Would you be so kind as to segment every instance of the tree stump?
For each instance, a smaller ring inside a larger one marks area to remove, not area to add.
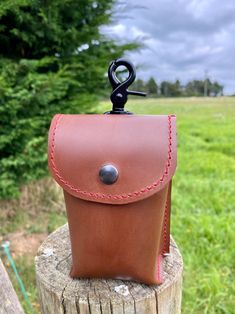
[[[154,285],[150,286],[130,281],[116,280],[92,279],[74,279],[70,278],[69,273],[71,265],[71,252],[68,228],[67,224],[58,229],[50,235],[48,237],[41,246],[35,259],[37,284],[41,307],[41,312],[47,314],[53,313],[57,314],[61,313],[100,314],[130,314],[134,313],[141,314],[172,314],[181,313],[181,301],[182,281],[183,261],[178,249],[173,239],[171,239],[171,254],[164,258],[163,273],[164,279],[164,283],[158,286]]]

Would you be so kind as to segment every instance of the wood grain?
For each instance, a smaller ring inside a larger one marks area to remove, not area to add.
[[[21,306],[15,291],[10,280],[8,275],[0,258],[0,314],[23,314],[24,312]]]
[[[179,251],[173,239],[171,239],[171,254],[164,258],[163,269],[164,283],[158,286],[154,285],[150,286],[130,281],[116,280],[92,279],[70,279],[69,272],[71,265],[71,252],[68,228],[67,224],[58,229],[49,236],[41,246],[35,259],[36,269],[36,276],[42,314],[59,313],[68,313],[72,314],[76,313],[85,314],[167,314],[177,314],[181,313],[181,302],[182,282],[183,262]],[[115,291],[116,288],[121,285],[128,287],[129,294],[125,296]]]

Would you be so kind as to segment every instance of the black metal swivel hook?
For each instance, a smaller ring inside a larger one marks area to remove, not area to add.
[[[131,114],[131,112],[125,111],[124,110],[125,103],[126,103],[128,99],[128,95],[145,96],[146,96],[146,93],[136,91],[132,91],[128,90],[129,85],[131,85],[134,81],[136,77],[136,71],[134,65],[130,62],[125,59],[121,58],[114,61],[112,61],[109,67],[108,71],[108,75],[110,83],[113,89],[113,91],[111,94],[110,98],[113,104],[113,106],[112,111],[106,113],[115,114]],[[116,76],[115,72],[119,66],[125,66],[129,72],[129,76],[128,77],[125,81],[121,82],[120,82]]]

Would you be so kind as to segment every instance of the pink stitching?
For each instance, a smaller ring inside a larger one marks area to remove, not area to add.
[[[168,251],[166,250],[167,236],[167,211],[168,203],[166,200],[166,204],[164,210],[164,219],[163,234],[163,249],[162,254],[164,254]]]
[[[167,176],[168,176],[170,167],[171,167],[172,151],[172,139],[171,141],[172,135],[172,131],[171,118],[175,116],[173,115],[168,115],[168,159],[166,165],[165,170],[161,178],[155,182],[151,185],[144,188],[139,191],[132,192],[132,193],[117,195],[106,194],[100,193],[96,193],[85,191],[80,190],[80,189],[75,187],[65,180],[63,178],[60,174],[59,171],[56,166],[55,161],[54,155],[55,149],[55,140],[56,130],[58,129],[59,123],[63,115],[58,113],[54,128],[52,137],[51,146],[50,160],[51,160],[52,167],[56,175],[62,183],[63,183],[72,190],[76,192],[96,198],[100,198],[119,199],[131,198],[145,193],[155,188],[164,181]]]
[[[157,262],[157,281],[160,282],[162,281],[161,270],[161,255],[158,255]]]

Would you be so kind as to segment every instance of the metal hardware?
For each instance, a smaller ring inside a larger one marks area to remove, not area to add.
[[[132,113],[124,110],[124,107],[128,99],[128,95],[145,96],[146,96],[146,93],[135,91],[131,91],[127,89],[134,81],[136,77],[136,71],[134,65],[130,62],[125,59],[121,58],[111,62],[111,63],[108,70],[108,75],[110,83],[113,89],[113,91],[111,94],[110,98],[113,104],[113,107],[111,111],[107,112],[104,113],[107,114],[132,114]],[[115,72],[119,66],[125,66],[129,72],[129,76],[128,77],[125,81],[121,82],[118,79],[115,74]]]
[[[100,169],[99,174],[100,179],[103,183],[108,185],[112,184],[117,181],[118,177],[118,172],[117,168],[110,164],[106,165],[105,165]]]

